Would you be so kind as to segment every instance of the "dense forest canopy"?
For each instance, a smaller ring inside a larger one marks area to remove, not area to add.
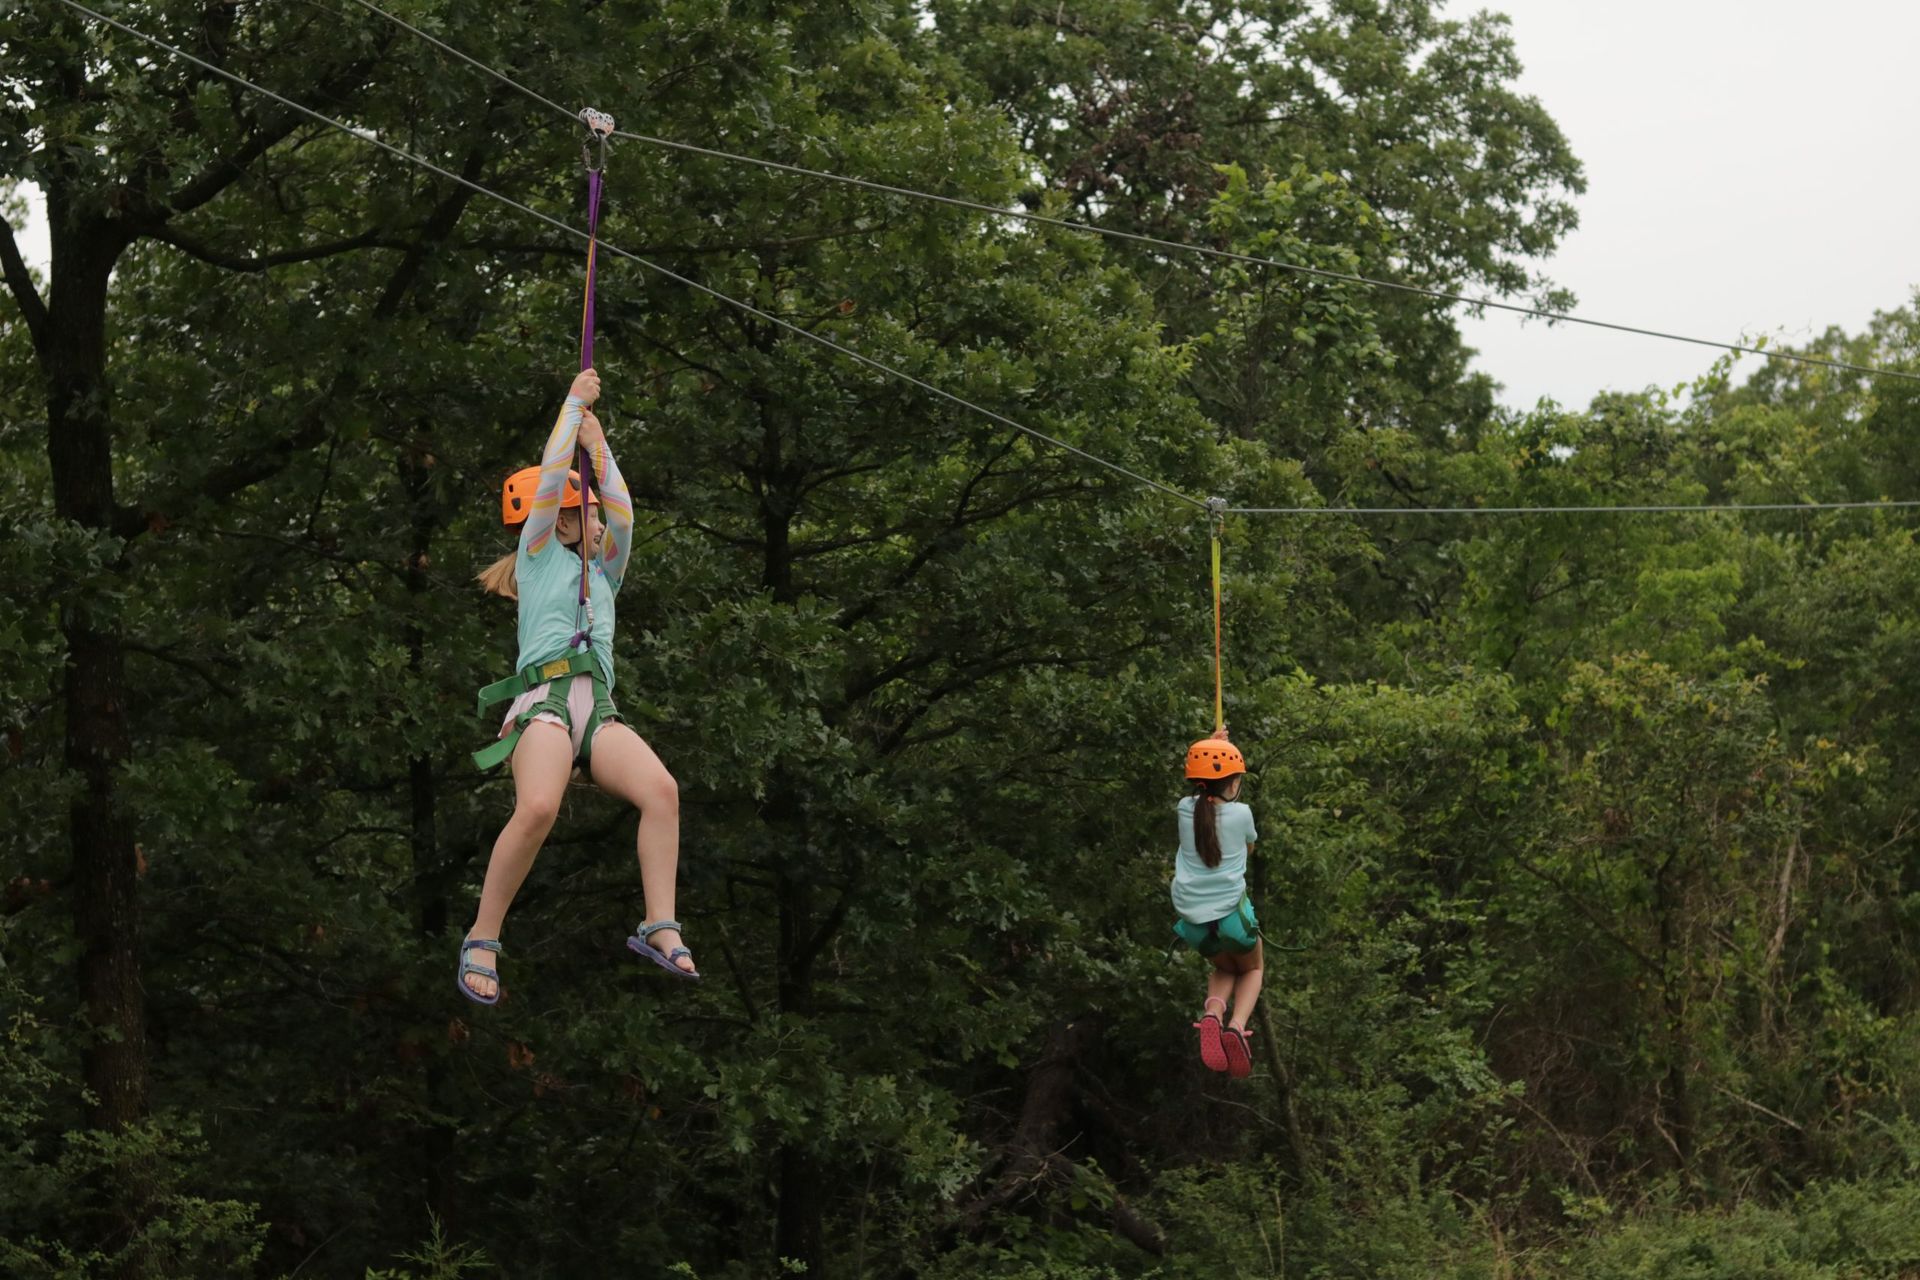
[[[509,1000],[481,1011],[447,981],[511,787],[474,769],[473,691],[511,662],[512,609],[471,582],[506,547],[495,490],[534,457],[573,369],[582,255],[564,233],[53,3],[0,13],[0,180],[45,192],[53,261],[43,276],[0,238],[0,459],[12,481],[0,545],[0,1272],[24,1276],[1004,1277],[1895,1276],[1920,1265],[1920,607],[1920,547],[1904,512],[1360,519],[1236,516],[1226,523],[1226,702],[1262,835],[1252,875],[1271,949],[1251,1081],[1228,1083],[1190,1060],[1199,962],[1170,950],[1167,885],[1181,749],[1212,726],[1208,523],[1192,509],[616,257],[602,257],[598,353],[608,426],[639,508],[617,654],[623,711],[675,771],[683,802],[682,918],[708,978],[691,990],[636,970],[620,941],[640,915],[630,810],[576,788],[510,923]],[[1425,0],[862,0],[840,5],[392,1],[393,11],[560,102],[598,105],[644,133],[1336,271],[1567,305],[1542,263],[1575,222],[1583,175],[1498,16]],[[1920,387],[1833,369],[1725,358],[1681,395],[1623,387],[1583,408],[1500,409],[1445,304],[1413,294],[1162,252],[622,141],[608,157],[607,241],[1168,486],[1249,506],[1571,506],[1920,498]],[[575,226],[585,221],[577,128],[355,4],[140,0],[111,15]],[[1886,314],[1808,349],[1853,364],[1920,370],[1920,315],[1890,278]]]

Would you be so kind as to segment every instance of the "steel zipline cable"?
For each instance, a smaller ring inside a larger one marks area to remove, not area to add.
[[[1229,507],[1219,500],[1204,500],[960,397],[920,378],[755,307],[601,239],[600,247],[645,269],[926,392],[1210,514],[1321,516],[1433,516],[1652,513],[1707,514],[1726,512],[1864,510],[1920,507],[1920,500],[1743,504],[1555,507],[1370,507]],[[376,147],[584,241],[594,241],[590,233],[416,155],[363,128],[356,128],[73,0],[57,0],[70,9],[193,64],[240,87],[265,96],[313,120]]]
[[[1141,244],[1168,252],[1187,253],[1324,279],[1407,293],[1454,304],[1497,310],[1528,317],[1781,360],[1861,375],[1920,381],[1920,373],[1861,365],[1788,351],[1702,338],[1652,328],[1608,321],[1418,285],[1311,266],[1155,236],[874,181],[625,130],[616,130],[614,136],[661,148],[846,185],[882,194],[936,203],[1030,223]],[[435,36],[391,14],[367,0],[353,2],[572,120],[578,113],[524,85]]]
[[[1764,512],[1803,512],[1853,510],[1882,510],[1920,508],[1920,499],[1783,503],[1661,504],[1627,505],[1496,507],[1267,507],[1231,506],[1224,509],[1227,514],[1301,516],[1474,516],[1620,514],[1699,514]]]

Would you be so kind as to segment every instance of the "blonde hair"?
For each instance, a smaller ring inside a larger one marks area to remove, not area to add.
[[[485,592],[518,601],[517,566],[517,549],[499,558],[474,576]],[[570,514],[578,521],[577,508],[570,508],[559,513],[554,536],[556,540],[560,540],[560,523]],[[575,547],[578,541],[577,535],[574,542],[561,542],[564,546]]]
[[[514,600],[518,600],[516,560],[517,562],[517,549],[495,561],[476,575],[476,580],[485,592]]]

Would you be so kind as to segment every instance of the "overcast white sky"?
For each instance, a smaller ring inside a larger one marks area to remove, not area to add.
[[[1588,191],[1579,201],[1581,224],[1546,267],[1557,283],[1576,291],[1580,315],[1722,340],[1768,334],[1792,343],[1835,323],[1858,330],[1874,312],[1906,304],[1920,272],[1920,79],[1911,68],[1920,40],[1920,2],[1900,0],[1674,0],[1452,0],[1453,15],[1489,8],[1509,15],[1525,71],[1520,87],[1546,104],[1586,167]],[[1704,371],[1715,353],[1703,348],[1493,314],[1462,322],[1483,368],[1505,385],[1504,402],[1524,409],[1544,397],[1583,407],[1597,391],[1676,385]],[[36,201],[22,250],[39,266],[46,261],[44,224]]]
[[[1905,0],[1607,0],[1494,0],[1480,5],[1454,0],[1454,14],[1482,7],[1508,14],[1524,73],[1520,87],[1546,105],[1586,167],[1588,191],[1578,202],[1581,224],[1546,267],[1554,280],[1578,294],[1577,314],[1722,340],[1766,332],[1794,342],[1835,324],[1857,331],[1878,311],[1904,306],[1920,279],[1920,173],[1910,161],[1920,147],[1920,79],[1912,70],[1920,36],[1920,4]],[[1529,408],[1543,395],[1582,408],[1598,390],[1670,386],[1703,372],[1715,354],[1702,348],[1491,314],[1463,324],[1483,368],[1505,384],[1504,402]],[[1756,368],[1757,357],[1743,357],[1738,369]]]

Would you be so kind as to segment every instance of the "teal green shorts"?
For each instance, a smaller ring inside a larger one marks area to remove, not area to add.
[[[1201,955],[1208,958],[1221,953],[1239,955],[1251,952],[1260,940],[1259,926],[1254,906],[1249,897],[1243,896],[1238,908],[1230,915],[1206,924],[1197,924],[1178,918],[1173,926],[1176,936]]]

